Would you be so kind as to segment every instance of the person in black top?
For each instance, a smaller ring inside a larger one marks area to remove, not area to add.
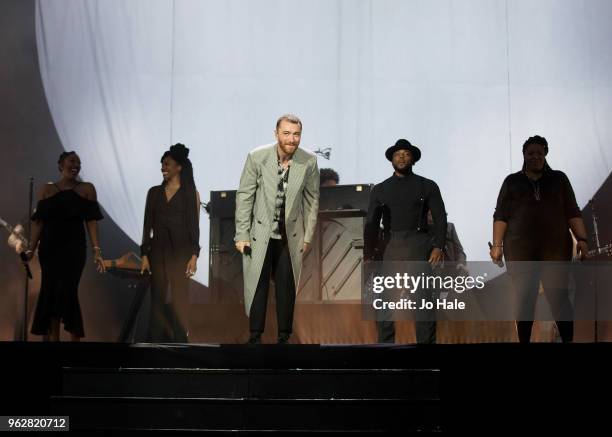
[[[70,333],[72,341],[78,341],[85,336],[81,311],[78,296],[78,287],[86,259],[86,239],[84,221],[88,232],[93,249],[94,260],[100,273],[105,271],[98,240],[97,221],[103,218],[97,200],[94,184],[78,181],[78,176],[81,169],[81,161],[74,151],[61,153],[58,162],[61,177],[58,182],[45,184],[40,189],[37,207],[32,217],[30,249],[25,252],[30,261],[38,246],[38,251],[42,275],[41,286],[31,330],[32,334],[47,336],[50,341],[59,341],[59,332],[60,322],[64,324],[64,329]]]
[[[564,172],[550,169],[545,158],[548,153],[548,143],[544,137],[534,136],[526,140],[523,146],[524,163],[521,171],[508,175],[501,186],[494,215],[493,240],[490,255],[493,262],[499,263],[503,255],[508,263],[508,271],[515,289],[515,308],[519,341],[525,343],[530,341],[536,301],[541,280],[563,342],[570,342],[573,338],[573,328],[571,306],[568,295],[568,276],[559,269],[534,263],[527,270],[524,263],[511,263],[515,261],[571,261],[573,244],[570,228],[576,239],[578,255],[583,260],[588,254],[586,231],[570,182]]]
[[[320,186],[323,187],[335,186],[339,184],[339,175],[334,169],[330,168],[322,168],[319,170],[320,182]]]
[[[197,261],[200,252],[199,239],[199,214],[200,198],[195,186],[191,161],[187,158],[190,150],[181,144],[174,144],[161,158],[163,181],[161,185],[150,188],[147,194],[141,250],[142,260],[141,272],[149,272],[151,276],[151,306],[148,338],[152,342],[183,342],[188,342],[189,301],[188,292],[190,278],[196,273]],[[172,305],[165,305],[168,286],[172,294]]]
[[[405,139],[400,139],[386,151],[385,156],[393,165],[394,175],[374,187],[371,193],[364,233],[364,259],[369,260],[400,261],[428,261],[431,265],[435,265],[443,260],[442,250],[445,244],[447,223],[445,208],[437,183],[413,173],[412,167],[421,158],[421,151]],[[436,325],[434,320],[419,320],[417,312],[416,333],[418,343],[436,343]],[[378,321],[377,326],[379,343],[393,343],[395,339],[395,329],[393,321]],[[428,234],[427,211],[431,210],[433,221],[431,234]],[[414,275],[428,273],[431,269],[419,267],[420,271],[409,272]]]

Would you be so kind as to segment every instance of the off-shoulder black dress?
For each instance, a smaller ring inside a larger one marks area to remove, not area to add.
[[[69,190],[61,190],[55,195],[39,201],[31,220],[43,222],[38,251],[42,274],[41,287],[31,331],[34,335],[45,335],[49,333],[51,319],[58,318],[64,325],[65,330],[79,337],[85,336],[78,296],[78,286],[86,260],[86,238],[84,222],[103,219],[98,203],[81,197],[73,188]]]

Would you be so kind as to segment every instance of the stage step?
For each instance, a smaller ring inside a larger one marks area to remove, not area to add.
[[[218,398],[214,399],[194,398],[101,397],[57,396],[52,398],[54,414],[70,416],[70,430],[217,430],[264,431],[268,430],[287,431],[352,431],[435,431],[439,429],[440,420],[439,400],[369,399],[276,399]]]
[[[437,400],[439,392],[439,371],[435,369],[244,369],[124,368],[115,369],[63,368],[63,395],[75,396],[181,397],[198,398],[292,398],[316,399],[327,398],[355,399],[366,398],[422,399]]]
[[[275,430],[316,432],[411,431],[437,431],[440,425],[440,372],[436,369],[213,369],[155,368],[71,368],[63,368],[62,394],[51,397],[54,414],[70,416],[71,429],[88,430],[118,430],[247,431]]]

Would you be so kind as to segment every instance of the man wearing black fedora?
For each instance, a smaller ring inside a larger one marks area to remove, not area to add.
[[[383,269],[388,275],[405,272],[393,272],[397,267],[397,261],[408,262],[404,264],[410,275],[417,276],[431,273],[431,268],[442,261],[445,242],[447,223],[445,207],[437,184],[433,181],[413,173],[412,167],[421,157],[421,150],[404,139],[400,139],[385,151],[385,156],[392,164],[394,171],[392,176],[375,186],[371,192],[367,218],[364,230],[364,256],[366,260],[381,260],[385,262]],[[418,311],[416,315],[416,333],[417,343],[430,344],[436,342],[436,325],[432,311]],[[395,343],[395,324],[386,312],[383,320],[377,319],[378,342],[383,343]],[[421,290],[411,297],[419,297],[415,301],[420,302],[422,298],[431,299],[431,290]],[[428,225],[427,214],[430,209],[434,224]]]

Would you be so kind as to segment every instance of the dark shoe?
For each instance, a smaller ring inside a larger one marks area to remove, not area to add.
[[[247,344],[261,344],[261,334],[251,334]]]
[[[278,337],[278,344],[287,344],[289,343],[290,335],[291,334],[280,334]]]

